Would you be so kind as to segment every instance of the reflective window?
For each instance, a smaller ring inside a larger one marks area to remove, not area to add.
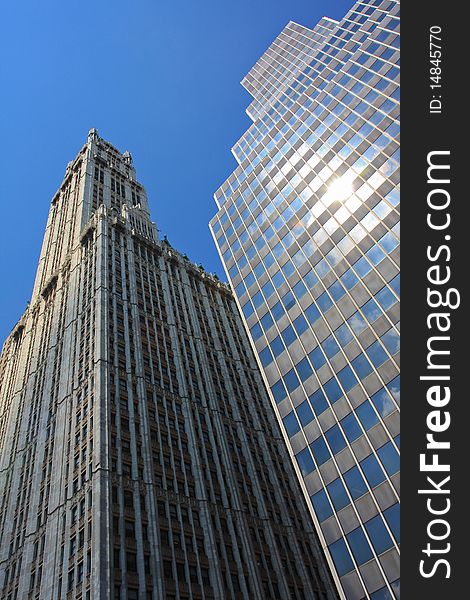
[[[298,406],[297,405],[296,411],[301,424],[304,427],[314,419],[314,415],[311,408],[308,400],[306,400]]]
[[[348,365],[336,374],[345,392],[347,392],[353,388],[358,382],[356,377],[350,367]]]
[[[372,297],[361,309],[363,313],[370,323],[374,322],[377,318],[383,314],[379,307]]]
[[[332,404],[336,402],[343,394],[341,388],[334,377],[324,384],[324,390],[329,400]]]
[[[286,263],[281,267],[282,271],[286,277],[290,277],[295,271],[295,268],[291,261],[289,261]],[[285,279],[282,275],[282,279],[278,285],[276,282],[276,287],[277,287],[283,283],[285,283]],[[273,280],[274,282],[274,277]]]
[[[285,417],[283,419],[284,426],[289,437],[291,437],[300,431],[300,426],[297,420],[295,413],[292,411]]]
[[[325,491],[323,489],[311,496],[311,500],[315,510],[317,516],[320,521],[323,521],[332,515],[333,511],[330,503]]]
[[[369,544],[360,526],[347,535],[347,539],[352,551],[354,557],[357,563],[361,565],[373,558],[373,554]]]
[[[321,316],[320,312],[316,306],[315,304],[311,304],[305,311],[306,316],[310,324],[314,324]]]
[[[310,270],[303,278],[303,279],[309,289],[311,290],[318,281],[318,277],[316,275],[313,270]]]
[[[253,273],[251,272],[245,277],[245,281],[244,279],[247,288],[248,288],[255,282],[255,278]]]
[[[247,318],[252,314],[254,313],[254,308],[251,302],[249,301],[242,307],[242,311],[245,317],[246,318]]]
[[[286,346],[288,346],[294,341],[297,339],[296,333],[295,332],[291,325],[290,325],[280,333],[283,339]]]
[[[362,431],[357,421],[355,414],[351,413],[344,418],[340,422],[344,432],[349,442],[353,442],[354,440],[358,438],[362,435]]]
[[[269,347],[264,348],[259,354],[260,359],[263,366],[265,367],[269,365],[273,360],[273,357]]]
[[[340,343],[343,347],[350,342],[353,338],[353,337],[346,323],[345,323],[339,327],[335,332],[336,337]]]
[[[389,588],[384,587],[371,594],[371,597],[370,595],[371,600],[395,600],[390,593],[388,589]]]
[[[336,510],[340,510],[349,504],[350,504],[350,500],[346,491],[346,489],[340,478],[337,478],[327,486],[328,493],[334,506]]]
[[[309,326],[306,320],[303,316],[302,314],[293,321],[294,328],[299,336],[306,331],[309,327]]]
[[[258,340],[263,334],[262,330],[258,322],[250,329],[250,332],[254,340]]]
[[[358,311],[349,317],[347,321],[353,331],[356,335],[360,334],[367,326],[366,322],[360,313]]]
[[[366,430],[370,429],[374,425],[379,422],[378,418],[369,401],[366,401],[356,408],[356,413],[361,423]]]
[[[329,337],[325,339],[322,343],[322,348],[324,349],[326,356],[330,358],[332,357],[339,352],[339,347],[336,341],[331,334]]]
[[[381,483],[385,480],[385,476],[377,460],[373,454],[367,457],[367,458],[360,462],[361,467],[371,488]]]
[[[260,320],[262,326],[265,332],[269,330],[269,329],[274,323],[270,313],[266,313]]]
[[[365,257],[361,257],[354,265],[354,268],[356,272],[359,276],[360,278],[364,278],[372,269],[372,267]]]
[[[372,367],[364,354],[361,354],[357,357],[351,361],[354,368],[356,372],[360,379],[363,379],[372,372]]]
[[[388,356],[378,340],[368,347],[365,351],[376,368],[377,368],[381,365],[387,360]]]
[[[382,309],[386,310],[392,306],[397,302],[397,299],[387,286],[386,286],[376,294],[376,298]]]
[[[238,297],[242,296],[246,291],[246,288],[244,283],[242,282],[236,287],[235,292]]]
[[[396,407],[393,401],[385,388],[382,388],[371,397],[372,402],[379,413],[382,417],[385,417],[396,409]]]
[[[274,398],[276,402],[277,403],[281,402],[285,397],[286,399],[287,393],[285,387],[282,381],[283,380],[280,380],[274,384],[271,388],[272,393]]]
[[[287,292],[289,293],[285,294],[281,300],[286,310],[288,310],[293,307],[296,303],[294,298],[292,292]]]
[[[285,349],[281,339],[279,335],[271,342],[270,346],[274,356],[276,357],[280,355],[284,350]]]
[[[400,506],[398,502],[392,506],[384,511],[384,516],[397,542],[400,543]]]
[[[259,291],[253,296],[252,300],[255,307],[256,308],[258,309],[264,301],[264,298],[261,292]]]
[[[274,288],[271,282],[267,282],[262,288],[262,291],[265,298],[268,299],[274,292]]]
[[[300,281],[293,287],[293,291],[295,296],[298,300],[303,297],[303,296],[307,291],[307,289],[302,281]]]
[[[398,453],[391,442],[389,442],[383,446],[376,451],[386,471],[390,476],[394,474],[399,471],[400,467],[400,458]]]
[[[329,406],[323,391],[319,389],[310,396],[309,399],[311,403],[316,415],[319,415],[325,411]]]
[[[266,270],[262,262],[259,262],[254,269],[254,272],[255,274],[258,279],[264,274]]]
[[[309,448],[307,447],[299,453],[296,456],[297,461],[300,469],[303,475],[305,476],[315,470],[315,465],[310,453]]]
[[[387,388],[390,392],[397,403],[399,406],[400,402],[400,376],[398,376],[392,380],[388,385],[387,383]]]
[[[379,243],[386,252],[389,253],[398,245],[398,241],[396,237],[390,232],[389,232],[383,236],[379,241]]]
[[[322,437],[320,437],[310,444],[311,449],[316,462],[320,465],[326,462],[331,456],[325,442]]]
[[[352,269],[350,269],[344,273],[341,277],[342,282],[346,288],[346,289],[350,290],[357,284],[359,280],[358,278]]]
[[[335,566],[340,577],[351,571],[354,567],[350,554],[343,539],[341,538],[329,546],[329,549],[333,559]]]
[[[341,285],[339,281],[337,281],[329,287],[328,290],[330,294],[335,301],[339,300],[346,292],[342,285]]]
[[[326,291],[318,297],[316,301],[318,305],[323,312],[326,312],[333,304],[333,303],[330,297]]]
[[[400,337],[394,329],[391,329],[383,335],[380,338],[385,347],[392,356],[398,352],[400,348]]]
[[[396,277],[389,282],[389,285],[392,289],[397,295],[399,298],[400,294],[400,275],[397,275]]]
[[[300,384],[299,380],[293,368],[284,376],[284,381],[286,385],[288,391],[291,392],[299,386]]]
[[[357,466],[355,466],[343,475],[347,486],[351,495],[354,500],[360,497],[368,491],[367,486]]]
[[[380,515],[377,516],[365,523],[366,530],[372,542],[374,548],[377,554],[380,554],[393,546],[392,540],[386,528]]]
[[[384,252],[381,250],[379,246],[375,245],[368,251],[367,251],[366,255],[370,261],[373,265],[377,265],[385,256]]]
[[[299,375],[300,379],[304,382],[312,375],[313,371],[313,370],[309,363],[307,358],[305,358],[296,365],[296,369]]]
[[[286,283],[285,279],[281,271],[278,271],[273,277],[273,282],[275,287],[278,288],[285,283]]]
[[[314,368],[318,370],[326,361],[326,359],[320,347],[316,347],[312,352],[310,352],[308,356],[314,367]]]
[[[281,302],[277,302],[272,308],[271,311],[274,318],[277,322],[285,313],[285,311]]]
[[[334,425],[334,426],[325,432],[325,436],[332,451],[335,454],[343,449],[346,445],[346,441],[338,425]]]

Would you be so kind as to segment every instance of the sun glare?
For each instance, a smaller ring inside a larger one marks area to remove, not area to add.
[[[337,179],[331,184],[330,184],[326,193],[323,199],[324,203],[326,199],[328,205],[335,201],[340,201],[342,202],[346,200],[353,194],[352,183],[350,178],[344,176]]]

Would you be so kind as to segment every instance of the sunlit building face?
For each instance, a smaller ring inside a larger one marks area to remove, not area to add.
[[[246,112],[254,122],[232,149],[239,165],[214,195],[219,210],[211,222],[211,229],[271,395],[275,413],[282,425],[288,447],[342,598],[385,600],[399,597],[399,248],[399,3],[381,0],[356,3],[339,23],[325,17],[312,29],[290,22],[241,83],[254,97]]]

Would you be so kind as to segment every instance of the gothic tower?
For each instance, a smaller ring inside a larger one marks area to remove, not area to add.
[[[0,360],[0,599],[7,600],[30,598],[45,600],[252,599],[280,598],[317,599],[334,598],[321,551],[247,337],[230,289],[173,249],[167,241],[159,241],[149,213],[145,189],[137,182],[130,153],[121,153],[91,130],[87,142],[67,168],[63,182],[52,201],[31,302],[5,343]]]

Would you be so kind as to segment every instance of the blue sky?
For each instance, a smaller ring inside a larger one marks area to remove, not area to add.
[[[347,11],[353,0],[240,0],[231,3],[218,0],[127,0],[67,0],[4,2],[0,27],[0,74],[2,85],[0,100],[1,167],[0,186],[1,231],[0,240],[0,344],[20,317],[30,297],[51,198],[61,182],[67,162],[75,156],[91,127],[120,149],[132,152],[139,179],[147,188],[153,221],[174,246],[220,276],[224,273],[207,225],[215,210],[213,193],[236,166],[230,148],[251,123],[244,112],[251,98],[238,83],[290,19],[311,27],[324,15],[340,19]]]

